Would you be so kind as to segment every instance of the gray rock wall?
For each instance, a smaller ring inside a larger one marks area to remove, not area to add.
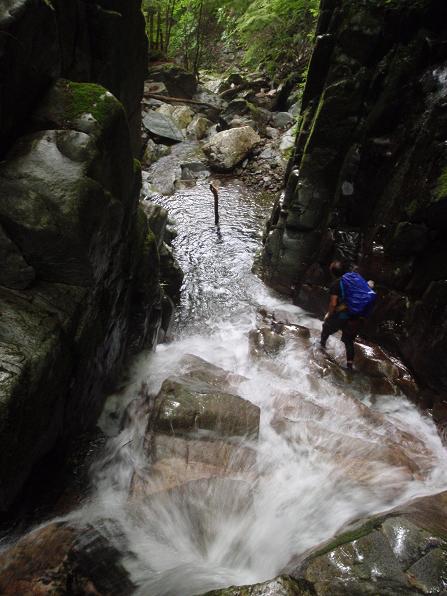
[[[137,350],[154,344],[162,320],[166,323],[172,303],[159,284],[167,276],[181,284],[181,272],[172,267],[172,257],[161,262],[159,248],[163,245],[163,236],[152,231],[139,202],[141,172],[132,150],[138,148],[140,103],[146,59],[146,44],[139,2],[133,0],[90,2],[78,0],[5,0],[0,7],[0,136],[1,146],[0,181],[0,331],[0,510],[6,510],[17,496],[35,464],[59,442],[59,446],[96,423],[105,393],[118,377],[129,349]],[[164,230],[164,225],[153,215],[151,225]]]
[[[129,121],[134,152],[138,152],[139,142],[140,104],[147,64],[147,49],[144,19],[140,9],[141,0],[2,0],[0,7],[0,79],[1,83],[0,104],[0,157],[4,155],[19,132],[27,129],[27,120],[35,105],[56,78],[63,77],[76,81],[99,83],[116,95],[124,105]]]
[[[270,222],[263,257],[264,279],[274,287],[293,296],[295,302],[322,314],[327,304],[328,264],[335,257],[357,265],[366,278],[375,280],[380,299],[367,333],[402,354],[424,383],[436,390],[447,391],[447,235],[447,30],[444,1],[440,0],[323,0],[314,51],[304,94],[295,154],[289,166],[289,176],[284,200],[275,206]]]

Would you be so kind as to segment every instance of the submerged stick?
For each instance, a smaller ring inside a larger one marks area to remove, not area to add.
[[[219,205],[218,200],[219,200],[217,188],[212,184],[211,183],[209,187],[214,197],[214,207],[215,225],[217,226],[219,223]]]

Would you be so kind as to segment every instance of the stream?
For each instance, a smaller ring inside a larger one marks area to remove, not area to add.
[[[440,491],[447,486],[447,467],[445,453],[433,423],[402,395],[370,395],[357,384],[334,382],[333,376],[317,376],[312,366],[320,322],[272,291],[251,272],[254,256],[260,247],[263,224],[271,206],[233,180],[220,184],[220,227],[213,226],[212,196],[205,181],[168,197],[157,196],[154,200],[168,209],[179,233],[173,244],[177,259],[186,275],[169,342],[159,345],[155,352],[139,354],[120,393],[110,397],[101,424],[109,436],[106,451],[92,469],[94,492],[88,503],[68,518],[93,523],[116,542],[124,556],[124,563],[138,587],[137,593],[155,596],[189,596],[221,587],[254,583],[274,577],[295,556],[335,534],[349,520],[388,509],[411,498]],[[238,395],[261,408],[259,440],[245,439],[239,449],[254,456],[253,464],[241,466],[240,474],[187,485],[182,491],[175,490],[175,470],[171,471],[170,489],[152,487],[150,498],[135,493],[135,477],[150,485],[152,472],[146,456],[144,439],[150,403],[167,377],[184,373],[184,356],[192,354],[232,373]],[[250,353],[248,335],[259,323],[258,309],[287,311],[312,333],[307,348],[290,342],[275,357],[256,358]],[[327,346],[336,359],[342,355],[343,347],[337,338],[331,338]],[[418,471],[410,474],[411,462]]]

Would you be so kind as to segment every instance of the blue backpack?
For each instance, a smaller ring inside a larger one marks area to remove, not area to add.
[[[340,280],[340,286],[342,302],[347,305],[348,313],[351,315],[362,316],[368,316],[374,304],[377,295],[370,287],[364,278],[357,273],[353,272],[345,273]]]

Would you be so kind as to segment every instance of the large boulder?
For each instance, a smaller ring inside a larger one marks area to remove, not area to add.
[[[257,438],[259,427],[259,408],[234,394],[225,393],[214,386],[202,381],[191,378],[174,377],[165,381],[156,399],[156,413],[155,418],[151,425],[156,432],[161,432],[178,436],[190,436],[191,434],[212,432],[214,436],[239,436],[253,438]]]
[[[181,131],[172,117],[167,116],[160,112],[150,111],[143,117],[143,124],[146,130],[156,139],[162,142],[181,142],[184,138]]]
[[[210,166],[219,171],[230,171],[239,163],[244,160],[260,140],[259,136],[250,126],[243,126],[243,127],[226,130],[218,133],[211,137],[209,141],[203,146],[203,150],[207,156]]]
[[[162,64],[154,65],[149,69],[148,78],[152,81],[160,82],[164,83],[170,96],[174,97],[191,99],[197,91],[197,80],[194,75],[178,65],[171,63],[164,63]]]
[[[148,496],[201,479],[224,478],[238,480],[250,478],[255,465],[255,453],[246,441],[256,439],[259,431],[260,408],[237,396],[235,387],[244,379],[195,356],[186,355],[180,363],[182,376],[166,379],[155,399],[154,407],[147,426],[145,440],[148,457],[151,463],[151,475],[135,475],[132,484],[132,497],[146,500]]]

